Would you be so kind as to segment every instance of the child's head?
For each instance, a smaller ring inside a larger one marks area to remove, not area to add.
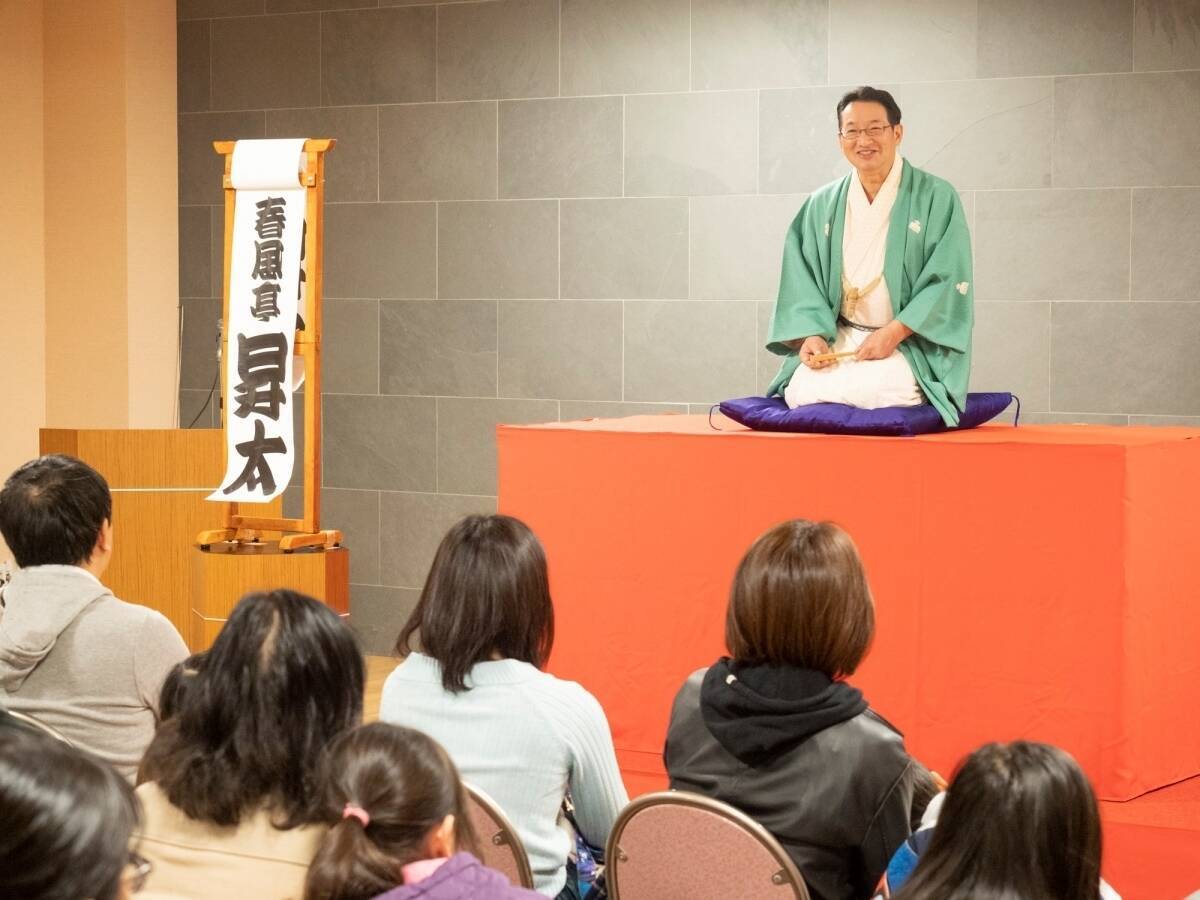
[[[926,900],[967,897],[983,900],[1018,897],[1028,900],[1097,900],[1100,880],[1101,831],[1097,801],[1086,777],[1070,754],[1046,744],[1018,741],[1008,744],[990,743],[977,750],[961,765],[952,782],[930,844],[899,897]]]
[[[472,515],[461,520],[447,532],[437,551],[417,605],[398,637],[396,649],[402,656],[411,652],[414,635],[418,632],[422,651],[440,663],[445,690],[456,692],[466,690],[466,676],[475,664],[499,657],[525,661],[541,669],[550,655],[554,633],[554,620],[544,550],[533,532],[522,521],[505,515]]]
[[[204,654],[197,653],[176,664],[168,673],[160,690],[159,705],[159,721],[164,721],[174,716],[181,706],[182,702],[200,669]]]
[[[309,869],[305,897],[326,900],[351,900],[374,897],[402,883],[402,867],[418,860],[450,856],[458,850],[473,850],[476,842],[467,817],[466,795],[455,766],[444,749],[425,733],[376,721],[343,735],[331,747],[322,770],[323,810],[331,826]]]

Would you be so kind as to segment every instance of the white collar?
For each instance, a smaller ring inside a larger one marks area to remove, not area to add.
[[[858,210],[875,209],[886,209],[890,215],[891,207],[897,195],[902,174],[904,161],[901,155],[897,154],[892,166],[872,203],[868,201],[857,169],[852,169],[852,183],[850,189],[850,200]]]

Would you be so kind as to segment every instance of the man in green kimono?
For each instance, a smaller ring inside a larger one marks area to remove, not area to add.
[[[840,144],[853,173],[811,194],[796,216],[786,238],[778,298],[771,323],[767,350],[786,357],[766,395],[782,395],[790,407],[819,402],[838,402],[864,408],[932,403],[948,426],[956,425],[967,401],[973,308],[970,238],[961,201],[952,185],[909,164],[897,154],[903,135],[899,106],[888,92],[865,86],[845,95],[837,107]]]

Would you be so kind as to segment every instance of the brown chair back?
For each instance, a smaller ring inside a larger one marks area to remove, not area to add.
[[[468,797],[468,816],[478,839],[481,861],[487,866],[504,874],[512,884],[532,889],[534,885],[532,871],[528,855],[514,826],[496,802],[482,790],[469,784],[464,784]]]
[[[700,900],[732,898],[739,900],[810,900],[801,873],[776,839],[762,826],[731,806],[697,794],[668,791],[644,795],[625,807],[614,826],[606,849],[606,880],[611,900]]]

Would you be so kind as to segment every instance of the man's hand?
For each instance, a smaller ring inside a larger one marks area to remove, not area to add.
[[[898,320],[894,320],[871,334],[858,349],[855,359],[860,361],[885,359],[893,353],[900,342],[914,332]]]
[[[829,353],[830,349],[825,339],[817,334],[804,339],[799,349],[799,356],[802,363],[812,369],[818,369],[837,364],[835,360],[829,360],[813,362],[811,358],[817,355]]]

